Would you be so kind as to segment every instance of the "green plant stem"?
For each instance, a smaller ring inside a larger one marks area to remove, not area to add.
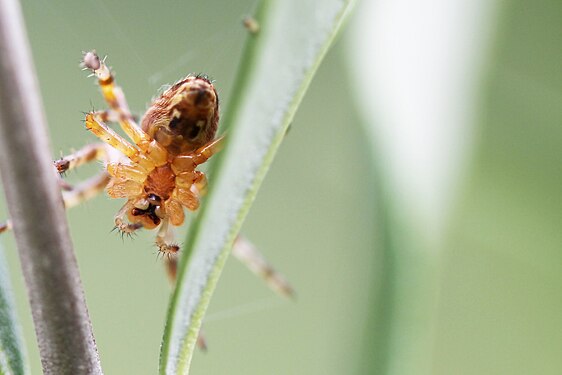
[[[9,210],[11,216],[22,268],[28,292],[44,374],[102,374],[100,362],[91,328],[72,244],[70,239],[56,174],[51,164],[47,128],[20,7],[16,0],[0,0],[0,168]]]

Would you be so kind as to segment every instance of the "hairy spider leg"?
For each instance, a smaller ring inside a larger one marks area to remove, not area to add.
[[[162,222],[156,237],[155,241],[159,251],[158,255],[163,257],[167,276],[171,284],[174,285],[177,277],[177,272],[179,245],[173,242],[174,235],[172,227],[169,224],[169,219],[165,218]],[[197,343],[198,347],[203,350],[207,349],[206,341],[203,334],[200,332]]]
[[[105,124],[110,119],[111,113],[107,111],[99,111],[97,112],[91,112],[87,114],[85,119],[86,127],[89,130],[101,140],[122,153],[132,161],[139,164],[143,168],[148,171],[153,170],[156,166],[161,166],[167,163],[168,155],[166,149],[159,144],[154,139],[146,144],[146,149],[142,152],[126,140]]]
[[[253,273],[264,281],[269,288],[275,292],[285,297],[294,298],[295,293],[293,288],[284,276],[275,269],[252,243],[243,236],[239,235],[234,242],[232,250],[232,255]],[[174,284],[177,277],[177,270],[179,258],[175,256],[166,257],[165,265],[168,277],[171,283]]]
[[[105,171],[103,171],[98,174],[72,187],[71,190],[63,191],[63,197],[65,208],[71,208],[76,206],[87,200],[91,199],[105,189],[110,180],[110,175]]]
[[[179,251],[179,246],[173,242],[173,229],[169,224],[169,220],[170,219],[166,218],[161,221],[160,227],[157,233],[155,241],[159,249],[159,254],[166,258],[168,260],[175,257]]]
[[[195,165],[199,165],[204,163],[211,157],[223,149],[225,136],[224,136],[219,137],[205,145],[196,150],[192,155],[194,155],[194,161]]]
[[[85,54],[83,60],[83,66],[92,71],[100,86],[102,94],[109,107],[117,113],[118,117],[117,121],[123,130],[132,141],[143,151],[147,150],[152,138],[138,126],[132,116],[122,89],[115,82],[114,76],[103,60],[100,60],[97,54],[93,51]]]
[[[154,169],[156,165],[153,161],[148,158],[135,147],[105,124],[109,116],[108,112],[103,111],[101,112],[91,112],[86,115],[86,128],[104,142],[119,151],[132,161],[136,163],[148,172]]]
[[[232,250],[232,255],[236,258],[251,271],[260,278],[275,292],[286,297],[294,297],[295,293],[294,290],[282,274],[276,271],[274,267],[270,264],[254,245],[244,237],[240,235],[235,240]]]
[[[86,128],[99,138],[101,140],[121,152],[131,160],[137,160],[140,154],[139,150],[123,138],[112,129],[108,127],[105,123],[109,118],[109,113],[106,111],[98,111],[96,112],[91,112],[87,114],[85,120]]]
[[[176,156],[172,162],[172,168],[177,175],[181,173],[193,172],[197,166],[203,164],[211,157],[222,149],[224,142],[224,136],[221,136],[194,151],[184,155]]]
[[[109,175],[104,171],[95,176],[74,186],[67,183],[60,177],[59,184],[63,192],[63,199],[65,208],[70,208],[92,198],[105,188],[110,179]],[[103,143],[96,143],[87,145],[80,149],[53,162],[53,164],[58,173],[62,174],[68,171],[81,166],[94,160],[104,160],[106,157],[105,147]],[[12,230],[12,222],[8,218],[5,223],[0,223],[0,234],[4,232]]]
[[[61,159],[54,161],[54,165],[58,172],[62,174],[68,171],[81,166],[85,164],[94,160],[103,160],[106,158],[106,154],[105,145],[102,143],[95,143],[93,144],[89,144],[76,151],[71,154],[62,157]]]

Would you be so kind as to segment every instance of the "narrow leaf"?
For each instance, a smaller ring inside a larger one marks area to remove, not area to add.
[[[391,1],[371,2],[365,1],[358,12],[351,35],[350,66],[367,141],[371,144],[371,162],[377,194],[377,226],[378,276],[365,295],[370,301],[370,311],[358,374],[372,373],[389,375],[402,374],[435,374],[435,345],[441,282],[442,265],[449,256],[445,244],[451,224],[452,214],[458,210],[456,202],[461,181],[467,178],[464,173],[479,102],[481,68],[486,62],[487,41],[492,41],[490,23],[493,19],[494,1],[455,2],[434,1],[427,3]]]
[[[15,305],[11,290],[11,285],[2,247],[0,249],[0,375],[17,374],[28,374],[29,372],[25,360],[19,325],[16,318]]]
[[[165,374],[187,374],[203,318],[229,252],[275,154],[317,68],[337,33],[350,7],[352,0],[312,0],[305,2],[294,0],[262,1],[255,17],[260,31],[250,35],[242,60],[233,95],[223,119],[222,128],[228,130],[226,147],[219,155],[213,173],[208,197],[192,228],[179,268],[177,287],[172,297],[160,358],[160,373]]]

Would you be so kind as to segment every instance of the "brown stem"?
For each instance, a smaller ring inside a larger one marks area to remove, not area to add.
[[[55,172],[51,162],[45,118],[19,3],[15,0],[0,0],[0,171],[3,182],[31,307],[44,374],[101,374],[102,372],[87,310]]]

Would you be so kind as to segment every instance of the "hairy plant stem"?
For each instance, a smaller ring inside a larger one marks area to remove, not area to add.
[[[102,372],[83,293],[55,171],[51,163],[45,116],[43,110],[20,7],[17,0],[0,0],[0,171],[3,182],[31,307],[44,374],[101,374]]]

